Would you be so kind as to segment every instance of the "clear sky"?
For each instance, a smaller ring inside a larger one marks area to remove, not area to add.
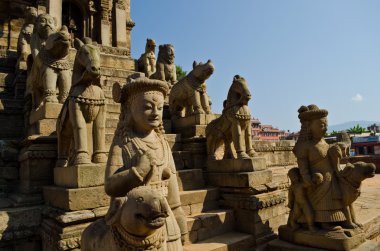
[[[263,124],[271,124],[282,129],[294,131],[300,130],[297,109],[302,105],[315,104],[329,110],[329,120],[331,125],[353,120],[380,120],[380,0],[190,0],[131,0],[131,16],[136,25],[132,32],[132,56],[137,59],[144,50],[146,38],[154,38],[157,44],[172,43],[175,48],[175,63],[190,72],[193,60],[205,62],[210,58],[217,69],[207,82],[208,93],[212,99],[212,110],[216,113],[222,112],[222,104],[226,96],[234,75],[239,74],[247,80],[252,94],[250,105],[253,116],[260,119]]]

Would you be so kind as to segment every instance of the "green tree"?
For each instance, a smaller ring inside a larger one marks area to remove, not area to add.
[[[187,74],[187,72],[183,70],[181,66],[177,65],[176,64],[176,68],[177,80],[179,80],[186,76]]]
[[[359,125],[358,123],[357,125],[353,127],[348,129],[347,132],[349,133],[360,134],[366,132],[367,130]]]

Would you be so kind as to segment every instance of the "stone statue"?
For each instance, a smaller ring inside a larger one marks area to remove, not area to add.
[[[155,49],[156,45],[154,40],[148,38],[146,44],[145,51],[146,52],[142,54],[138,60],[138,71],[145,73],[145,77],[150,77],[156,70],[156,64]]]
[[[291,183],[289,187],[288,195],[289,207],[291,209],[288,220],[288,225],[294,230],[299,228],[301,226],[295,221],[303,214],[305,217],[309,230],[313,232],[317,230],[314,225],[313,211],[306,195],[306,190],[302,182],[300,173],[298,168],[293,168],[288,171],[288,176],[290,179]]]
[[[221,117],[214,120],[206,126],[207,148],[208,156],[209,160],[216,160],[215,151],[224,143],[225,148],[224,159],[233,158],[231,144],[232,141],[236,150],[237,158],[242,159],[247,159],[255,156],[255,152],[252,145],[251,128],[251,116],[248,104],[249,99],[250,101],[251,95],[246,80],[238,75],[234,76],[232,84],[228,92],[227,100],[224,101],[224,108]]]
[[[169,216],[170,208],[165,198],[158,191],[146,186],[140,186],[133,189],[124,197],[118,198],[114,200],[108,213],[105,218],[98,220],[87,227],[82,234],[81,241],[81,251],[98,251],[102,250],[115,251],[124,251],[147,250],[166,251],[166,233],[165,222],[167,217]]]
[[[373,176],[375,168],[370,164],[354,164],[355,168],[350,164],[341,171],[339,159],[344,156],[345,152],[346,143],[340,142],[330,145],[323,138],[327,130],[327,118],[328,110],[320,109],[315,105],[303,106],[298,110],[301,127],[300,136],[293,150],[297,158],[298,166],[302,179],[301,179],[306,189],[308,199],[312,206],[314,217],[314,222],[318,224],[322,229],[329,231],[341,230],[342,228],[349,229],[353,229],[357,227],[356,221],[353,216],[352,203],[358,196],[348,192],[350,185],[354,190],[359,189],[361,180]],[[361,176],[353,177],[352,173],[361,173]]]
[[[69,96],[62,109],[57,122],[58,148],[58,160],[56,166],[61,167],[68,165],[88,164],[92,162],[89,154],[93,151],[92,158],[93,163],[105,163],[107,159],[105,148],[105,121],[106,117],[105,104],[105,96],[100,84],[100,51],[96,43],[93,43],[90,38],[84,38],[84,44],[80,39],[75,39],[75,48],[78,50],[75,58],[72,80],[72,86],[70,90]],[[92,133],[87,132],[87,126],[92,124]],[[73,139],[74,146],[70,149],[70,143]],[[74,156],[68,156],[71,150],[74,152]],[[93,145],[93,150],[89,149],[89,145]],[[92,135],[92,139],[88,139],[88,135]],[[87,143],[92,140],[92,144]]]
[[[114,84],[113,91],[113,96],[115,101],[121,103],[121,113],[119,123],[110,149],[105,176],[105,192],[112,197],[111,202],[111,209],[116,202],[115,197],[121,197],[125,195],[134,188],[142,186],[147,186],[158,192],[167,199],[170,208],[166,220],[167,250],[178,251],[182,250],[182,245],[181,240],[187,232],[187,225],[185,216],[181,206],[175,166],[170,147],[163,134],[162,120],[164,101],[165,96],[169,89],[166,83],[162,81],[149,79],[145,77],[141,77],[136,79],[129,79],[127,84],[123,86],[117,83]]]
[[[37,15],[37,9],[33,7],[26,7],[25,10],[25,16],[24,23],[21,29],[18,40],[17,47],[17,52],[18,58],[16,66],[16,69],[21,70],[27,70],[27,61],[28,57],[31,53],[31,47],[30,47],[32,32],[33,34],[34,25]]]
[[[187,76],[183,78],[177,83],[173,86],[169,96],[169,108],[172,116],[182,117],[183,111],[184,109],[186,116],[196,114],[211,114],[211,108],[209,103],[209,98],[206,92],[206,85],[205,81],[211,76],[214,71],[214,66],[209,59],[205,64],[201,63],[197,64],[194,60],[193,69]]]
[[[173,45],[167,44],[163,44],[165,45],[160,45],[159,48],[158,57],[156,65],[156,72],[150,76],[151,79],[155,79],[165,81],[168,83],[169,89],[177,82],[176,67],[174,63],[174,58],[175,58]]]
[[[27,80],[27,87],[25,96],[32,95],[32,105],[35,110],[45,102],[62,103],[66,100],[71,83],[71,66],[68,57],[70,45],[70,34],[69,34],[66,26],[62,26],[61,30],[52,34],[47,38],[45,47],[44,45],[35,59],[30,73]],[[58,98],[56,93],[57,87],[59,91]]]
[[[31,49],[31,53],[33,57],[34,60],[43,46],[44,48],[46,40],[49,36],[57,31],[56,22],[54,18],[48,14],[44,13],[45,14],[40,14],[36,19],[30,44]]]

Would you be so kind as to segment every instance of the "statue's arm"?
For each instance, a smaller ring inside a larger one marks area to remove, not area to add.
[[[163,63],[158,63],[156,66],[157,79],[159,80],[166,81],[165,76],[165,68]]]
[[[176,65],[173,64],[173,68],[172,71],[173,79],[172,77],[173,84],[177,82],[177,76],[176,69]]]
[[[131,190],[136,187],[141,186],[146,175],[143,171],[138,168],[130,166],[125,166],[125,163],[123,163],[122,153],[122,149],[117,145],[113,144],[110,149],[109,157],[106,168],[105,175],[105,192],[110,196],[115,197],[119,197],[124,196]]]

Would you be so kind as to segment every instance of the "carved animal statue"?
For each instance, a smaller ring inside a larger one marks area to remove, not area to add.
[[[19,70],[27,70],[27,61],[28,57],[31,53],[31,46],[30,48],[31,39],[34,27],[34,24],[37,17],[37,9],[33,7],[26,7],[25,10],[25,20],[20,32],[18,39],[17,48],[18,62],[17,60],[16,69]]]
[[[175,57],[174,52],[174,48],[172,45],[168,44],[163,44],[165,45],[160,45],[159,48],[158,57],[156,65],[156,73],[152,74],[150,78],[165,81],[168,83],[169,88],[170,88],[177,82],[176,67],[174,63],[174,59]]]
[[[154,40],[152,39],[147,39],[145,50],[145,53],[142,54],[138,60],[137,64],[138,66],[138,71],[141,72],[145,73],[145,76],[149,78],[156,70],[156,64],[155,49],[156,45]]]
[[[82,234],[81,241],[81,251],[99,251],[103,250],[112,251],[124,251],[147,250],[166,251],[166,233],[165,220],[168,215],[169,210],[169,206],[165,198],[161,196],[154,190],[147,186],[140,186],[132,190],[123,198],[118,198],[113,201],[105,218],[98,220],[87,227]]]
[[[348,163],[344,169],[338,173],[339,181],[342,193],[343,200],[343,204],[349,208],[349,214],[348,216],[350,221],[358,226],[362,225],[357,222],[354,211],[353,202],[359,197],[360,193],[361,182],[368,178],[374,177],[375,175],[376,166],[373,163],[357,162],[353,164]]]
[[[58,150],[58,160],[56,166],[61,167],[68,165],[86,164],[91,163],[90,155],[92,152],[92,162],[97,163],[104,163],[107,161],[105,147],[105,96],[100,84],[100,51],[96,43],[94,45],[90,38],[84,38],[84,44],[80,39],[75,39],[75,48],[78,50],[75,58],[72,80],[72,86],[70,90],[69,96],[62,109],[57,122]],[[71,140],[74,144],[70,152],[70,144]],[[88,133],[88,129],[92,127],[92,133]],[[89,145],[93,145],[93,149],[89,149]],[[88,138],[88,135],[92,135],[92,138]]]
[[[215,160],[216,156],[215,155],[216,150],[224,143],[225,148],[224,159],[233,158],[231,144],[232,141],[236,150],[237,158],[244,159],[255,156],[255,152],[252,145],[251,130],[251,114],[248,105],[248,101],[252,97],[245,79],[237,75],[233,77],[233,82],[228,92],[227,100],[224,103],[224,108],[221,117],[214,120],[206,127],[207,146],[208,158],[211,160]]]
[[[193,114],[210,114],[211,110],[209,98],[206,92],[206,85],[205,81],[213,74],[214,70],[214,66],[210,59],[205,64],[201,63],[197,64],[194,60],[193,69],[187,76],[183,78],[174,85],[170,93],[169,100],[169,108],[172,115],[173,116],[181,117],[184,109],[186,116]]]
[[[32,35],[30,44],[31,48],[31,53],[33,57],[33,59],[35,59],[39,52],[45,45],[46,41],[50,35],[56,32],[57,31],[56,22],[54,18],[48,14],[40,14],[37,18],[34,26],[33,33]]]
[[[45,102],[62,103],[66,100],[71,84],[71,66],[68,59],[70,44],[70,34],[69,34],[66,26],[62,26],[61,31],[51,34],[46,41],[46,45],[41,50],[35,59],[31,70],[27,80],[27,84],[26,97],[30,94],[32,95],[32,107],[36,109]],[[59,92],[57,98],[57,88]]]

